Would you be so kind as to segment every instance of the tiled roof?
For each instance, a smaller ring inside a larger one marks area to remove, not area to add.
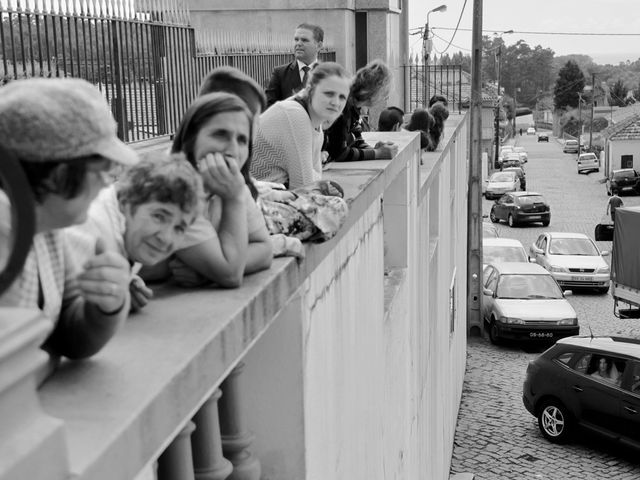
[[[635,140],[640,139],[640,113],[637,113],[630,115],[617,123],[610,126],[601,132],[604,137],[610,140]]]

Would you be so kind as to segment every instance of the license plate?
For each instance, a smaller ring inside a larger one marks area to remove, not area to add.
[[[553,338],[553,333],[551,332],[530,332],[529,335],[532,338]]]
[[[534,215],[527,217],[532,220],[539,219],[542,217],[539,215]]]
[[[589,281],[590,279],[590,277],[582,276],[573,276],[571,277],[573,281]]]

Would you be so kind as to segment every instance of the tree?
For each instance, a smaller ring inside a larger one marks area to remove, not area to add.
[[[609,101],[611,105],[620,107],[625,106],[625,101],[627,94],[628,90],[621,79],[618,79],[610,88],[610,94]]]
[[[569,60],[559,72],[554,89],[554,103],[556,109],[565,109],[568,107],[577,108],[579,101],[579,93],[583,91],[585,84],[585,78],[582,71],[576,62]]]

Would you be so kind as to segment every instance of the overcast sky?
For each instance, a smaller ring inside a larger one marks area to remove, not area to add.
[[[640,58],[640,0],[483,0],[483,35],[512,30],[516,33],[503,35],[503,39],[508,46],[524,39],[532,47],[538,45],[552,49],[556,55],[583,54],[591,56],[596,63],[617,63],[628,60],[634,61]],[[427,12],[443,4],[447,5],[446,12],[432,12],[429,17],[429,23],[435,35],[433,54],[440,55],[450,42],[464,5],[464,0],[406,0],[409,4],[409,31],[425,25]],[[460,22],[460,27],[447,50],[450,54],[459,51],[471,54],[471,33],[473,18],[474,0],[467,0]],[[419,35],[410,35],[409,40],[410,48],[415,52],[420,52],[421,44]],[[622,34],[636,34],[633,36],[611,35],[561,35],[561,33]],[[542,32],[537,34],[523,32]]]

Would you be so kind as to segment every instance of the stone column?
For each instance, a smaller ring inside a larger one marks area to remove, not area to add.
[[[194,480],[193,462],[192,457],[191,441],[190,437],[195,428],[193,423],[189,421],[178,434],[167,448],[161,455],[158,460],[158,472],[157,474],[158,480]]]
[[[222,394],[221,389],[217,389],[195,415],[193,419],[196,429],[192,436],[193,462],[196,480],[225,480],[231,473],[233,469],[231,462],[223,457],[218,409],[218,401]]]
[[[233,472],[228,480],[260,480],[261,468],[259,461],[247,448],[253,443],[254,436],[244,427],[245,420],[243,412],[242,395],[239,377],[244,367],[244,363],[240,362],[230,373],[221,385],[223,394],[219,404],[223,451],[226,458],[230,460],[233,465]]]

